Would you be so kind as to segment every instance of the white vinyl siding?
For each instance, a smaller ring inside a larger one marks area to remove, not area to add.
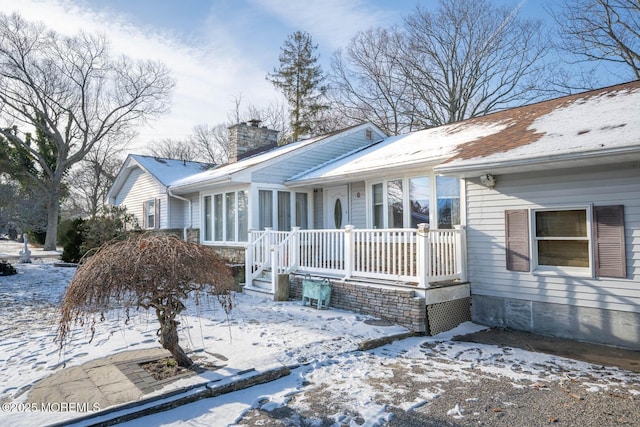
[[[364,182],[351,183],[351,212],[350,221],[353,226],[357,228],[366,228],[366,187]]]
[[[321,189],[319,190],[314,190],[313,195],[313,220],[315,229],[322,229],[324,223],[323,200],[323,193]]]
[[[135,216],[139,226],[143,228],[144,220],[143,206],[147,200],[160,198],[160,210],[161,227],[166,228],[166,220],[167,216],[166,205],[166,195],[161,192],[162,186],[152,177],[141,169],[136,167],[132,169],[115,199],[115,206],[126,206],[127,212]]]
[[[623,311],[640,312],[640,207],[640,170],[629,165],[624,166],[593,168],[551,173],[531,173],[500,175],[496,189],[489,189],[480,185],[478,178],[466,180],[468,274],[473,294]],[[569,206],[591,206],[624,205],[626,256],[626,279],[603,277],[589,278],[558,274],[542,276],[526,272],[508,271],[505,262],[505,211],[521,209],[528,210],[562,208]]]
[[[340,138],[339,144],[329,140],[325,142],[321,141],[314,143],[311,147],[302,149],[294,155],[287,156],[275,163],[270,163],[263,168],[252,173],[251,182],[282,184],[287,179],[295,175],[313,168],[328,161],[333,160],[353,150],[364,146],[373,142],[367,138],[365,128],[358,131]],[[374,132],[373,141],[380,139],[384,136]]]

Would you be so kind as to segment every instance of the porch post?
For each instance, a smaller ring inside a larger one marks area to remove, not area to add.
[[[275,296],[276,289],[276,285],[278,276],[278,271],[279,267],[278,262],[278,249],[277,245],[273,245],[270,247],[271,253],[270,251],[271,263],[271,290]]]
[[[248,241],[247,245],[245,249],[245,286],[252,287],[253,263],[255,247],[254,241],[252,233],[252,230],[248,230]]]
[[[430,252],[429,225],[430,224],[422,223],[418,224],[417,239],[417,264],[418,284],[419,288],[425,289],[429,287],[430,258],[431,258]]]
[[[456,238],[456,263],[457,263],[456,267],[457,273],[461,282],[466,282],[467,280],[466,250],[466,226],[462,225],[458,225],[454,227],[458,232]]]
[[[344,275],[346,279],[350,278],[352,274],[353,270],[354,251],[355,249],[354,240],[353,225],[345,225],[344,244]]]
[[[265,227],[265,231],[261,250],[263,259],[268,263],[266,264],[270,264],[270,251],[272,244],[272,237],[271,233],[272,229],[271,227]]]
[[[299,265],[300,241],[300,233],[299,235],[300,227],[292,227],[291,238],[289,245],[289,261],[290,271],[298,270],[297,269]]]

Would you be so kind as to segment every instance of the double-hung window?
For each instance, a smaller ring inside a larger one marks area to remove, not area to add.
[[[626,262],[624,216],[624,207],[620,205],[607,206],[505,210],[506,262],[507,270],[524,272],[545,273],[554,272],[566,275],[587,276],[626,277]]]
[[[156,199],[152,199],[144,202],[144,208],[145,228],[150,229],[157,227],[156,220]]]
[[[553,268],[562,267],[590,268],[590,247],[588,225],[590,221],[585,207],[581,209],[551,210],[533,210],[535,218],[533,238],[537,256],[537,266],[542,267],[549,267]]]

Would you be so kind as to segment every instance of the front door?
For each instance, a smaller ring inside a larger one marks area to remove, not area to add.
[[[340,229],[349,224],[348,201],[348,186],[340,186],[338,187],[327,188],[323,191],[325,195],[324,200],[324,223],[325,229]]]

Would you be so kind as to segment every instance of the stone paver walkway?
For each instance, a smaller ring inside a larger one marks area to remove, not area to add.
[[[159,348],[120,352],[110,357],[93,360],[82,365],[64,369],[36,383],[29,393],[28,398],[28,403],[67,402],[82,402],[91,406],[96,405],[100,408],[105,408],[138,400],[143,396],[161,388],[166,385],[167,381],[158,381],[138,364],[144,361],[154,360],[170,356],[169,351]]]

